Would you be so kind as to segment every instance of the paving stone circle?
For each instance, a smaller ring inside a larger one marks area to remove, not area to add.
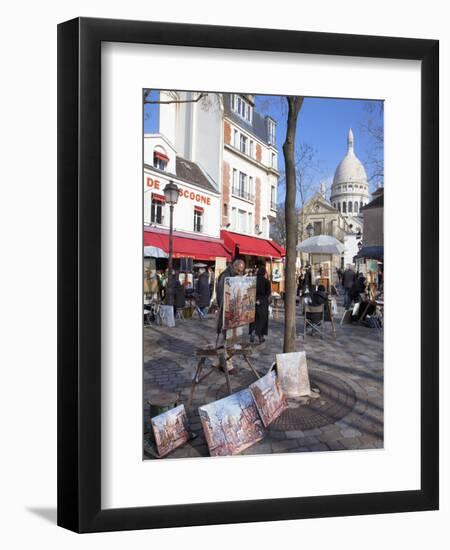
[[[270,431],[303,431],[321,427],[332,424],[341,419],[351,412],[356,402],[356,395],[354,389],[342,379],[330,373],[323,373],[315,371],[310,373],[311,388],[320,391],[320,398],[311,400],[306,404],[293,404],[276,419],[270,426]],[[251,373],[240,373],[238,385],[233,375],[231,378],[233,393],[249,386],[255,379]],[[228,395],[225,383],[219,389],[216,397],[219,399]]]

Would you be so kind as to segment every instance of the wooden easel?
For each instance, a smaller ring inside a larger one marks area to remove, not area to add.
[[[234,356],[242,356],[244,360],[255,375],[256,379],[261,378],[252,364],[248,356],[253,354],[253,349],[250,343],[239,341],[234,328],[232,338],[226,339],[226,331],[223,332],[225,338],[224,345],[219,347],[211,345],[196,349],[196,354],[199,360],[192,382],[189,396],[187,406],[191,406],[193,397],[196,387],[212,373],[216,369],[222,371],[225,377],[229,396],[232,392],[230,376],[227,363]],[[202,371],[206,368],[210,369],[202,376]],[[211,363],[207,365],[205,361],[210,358]],[[218,358],[218,363],[213,359]]]

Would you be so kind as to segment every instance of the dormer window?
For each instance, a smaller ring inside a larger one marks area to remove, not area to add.
[[[271,146],[275,144],[275,142],[276,122],[271,118],[270,117],[266,117],[266,124],[267,138],[268,142]]]
[[[239,115],[242,119],[251,124],[253,119],[253,105],[241,96],[234,93],[231,97],[231,107],[234,112]]]
[[[153,166],[158,169],[162,170],[166,170],[169,160],[168,156],[167,156],[163,150],[159,149],[155,149],[154,151],[153,158]]]

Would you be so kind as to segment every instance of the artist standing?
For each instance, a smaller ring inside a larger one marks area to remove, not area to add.
[[[264,336],[268,334],[269,306],[269,300],[271,293],[271,286],[267,277],[267,273],[265,267],[260,267],[257,272],[256,293],[255,322],[250,324],[249,327],[250,341],[254,343],[255,336],[255,332],[260,343],[265,341]]]

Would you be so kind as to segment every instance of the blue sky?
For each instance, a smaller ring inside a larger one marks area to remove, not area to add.
[[[297,147],[303,143],[311,146],[314,151],[314,160],[315,168],[312,172],[313,183],[312,187],[316,187],[323,181],[330,185],[336,167],[347,151],[347,136],[349,128],[353,129],[355,153],[365,165],[372,144],[363,127],[369,116],[368,106],[379,102],[363,100],[320,98],[305,98],[302,108],[299,115],[297,130]],[[257,111],[264,115],[269,115],[277,121],[277,129],[276,140],[279,153],[278,166],[280,171],[284,172],[284,161],[282,149],[286,131],[287,105],[285,97],[257,95],[255,99]],[[150,133],[158,131],[158,105],[146,105],[146,111],[151,115],[144,118],[144,131]],[[281,179],[279,186],[278,195],[278,203],[284,199],[284,183]],[[373,181],[372,190],[378,185]],[[152,93],[155,99],[156,94]]]

